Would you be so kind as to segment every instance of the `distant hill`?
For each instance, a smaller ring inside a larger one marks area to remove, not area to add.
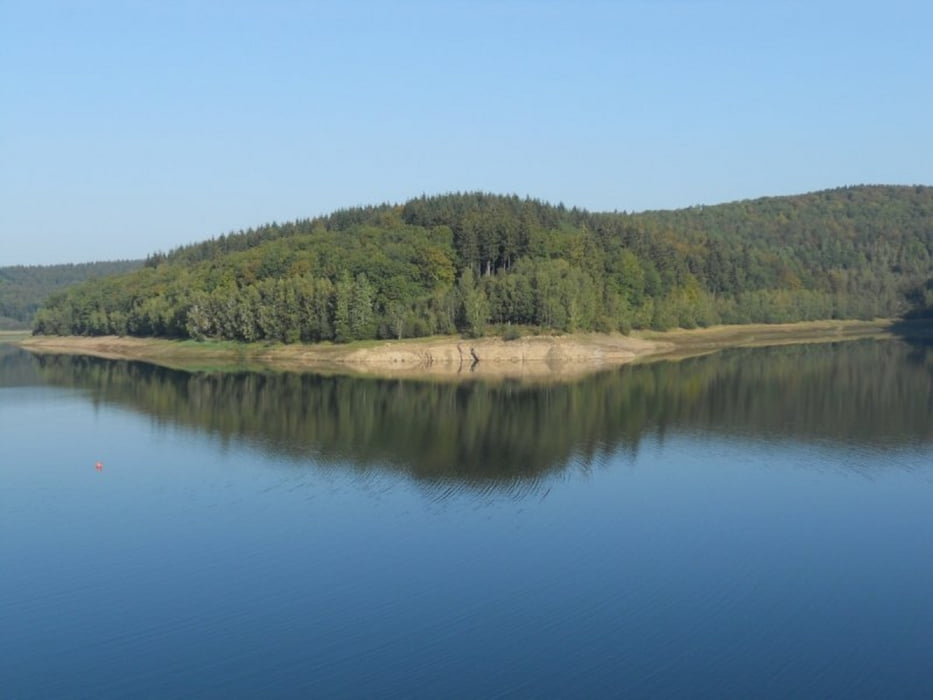
[[[478,335],[494,331],[512,334],[525,327],[562,332],[705,326],[710,324],[904,316],[926,313],[933,305],[933,187],[855,186],[789,197],[772,197],[671,211],[595,213],[513,196],[466,193],[417,198],[400,205],[387,204],[343,210],[324,217],[263,226],[150,256],[141,270],[74,287],[53,297],[37,316],[36,332],[62,334],[121,334],[288,342],[403,337],[456,332]]]
[[[68,286],[94,278],[126,272],[141,266],[143,261],[116,261],[40,266],[16,266],[0,267],[0,329],[25,329],[31,327],[37,309],[45,302],[49,295]]]

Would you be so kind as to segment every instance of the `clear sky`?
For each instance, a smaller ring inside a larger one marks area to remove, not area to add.
[[[131,258],[259,224],[325,214],[339,207],[403,200],[425,193],[476,190],[520,194],[601,211],[669,208],[864,183],[933,184],[933,3],[918,1],[655,0],[604,2],[580,0],[320,2],[289,0],[91,1],[0,0],[0,266]]]

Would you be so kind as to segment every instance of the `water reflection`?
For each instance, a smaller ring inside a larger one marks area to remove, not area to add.
[[[0,388],[6,387],[38,385],[44,382],[38,371],[38,364],[33,356],[26,352],[21,350],[14,346],[0,342]]]
[[[417,478],[481,485],[526,483],[571,463],[587,465],[621,450],[637,451],[642,439],[662,439],[670,431],[706,431],[752,439],[789,440],[884,447],[933,440],[933,348],[896,341],[860,341],[842,343],[728,351],[700,358],[627,367],[570,384],[541,387],[479,381],[457,384],[404,380],[383,380],[290,373],[187,373],[141,363],[71,356],[32,356],[17,351],[0,354],[0,386],[33,381],[83,389],[96,401],[112,402],[147,413],[160,422],[196,427],[229,440],[247,440],[272,453],[301,460],[342,461],[358,469],[391,467]]]

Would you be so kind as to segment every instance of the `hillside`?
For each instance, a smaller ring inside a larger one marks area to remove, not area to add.
[[[310,342],[412,337],[457,332],[478,335],[518,326],[565,332],[708,326],[713,324],[886,317],[925,313],[933,301],[933,187],[858,186],[789,197],[773,197],[665,212],[593,213],[516,197],[474,193],[416,198],[402,205],[383,205],[339,211],[327,217],[263,226],[149,257],[141,270],[80,285],[53,297],[37,316],[37,334],[126,335]]]
[[[0,330],[11,329],[29,328],[32,324],[36,311],[50,295],[71,285],[91,279],[126,272],[141,266],[143,261],[115,261],[39,266],[14,266],[0,267]]]

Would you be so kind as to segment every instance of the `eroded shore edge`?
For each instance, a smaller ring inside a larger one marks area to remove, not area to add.
[[[112,359],[138,360],[173,368],[191,370],[229,370],[249,368],[316,371],[330,373],[391,377],[414,377],[459,379],[492,378],[547,380],[571,379],[624,364],[659,359],[679,359],[713,352],[724,348],[824,342],[870,337],[890,337],[901,324],[888,320],[868,321],[830,321],[783,324],[757,324],[709,327],[704,329],[611,334],[530,335],[518,339],[439,337],[397,341],[370,341],[340,345],[330,343],[283,345],[210,341],[204,342],[110,336],[94,337],[35,336],[13,341],[30,352],[87,355]]]

